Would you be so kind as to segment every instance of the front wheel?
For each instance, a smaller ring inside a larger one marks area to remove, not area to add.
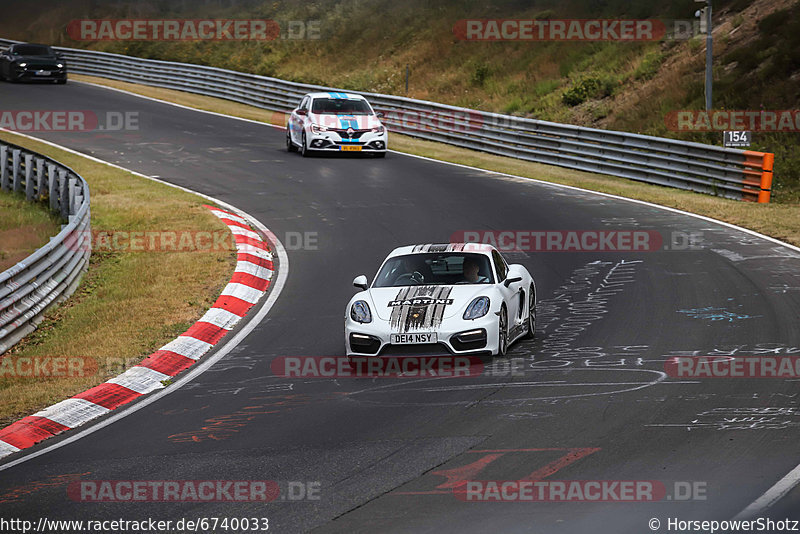
[[[508,349],[508,321],[506,308],[502,307],[500,312],[498,326],[498,344],[497,355],[502,357],[506,356]]]
[[[287,127],[286,138],[286,147],[288,152],[296,152],[297,148],[294,144],[291,139],[291,136],[288,128]]]
[[[528,331],[523,338],[527,339],[531,339],[535,336],[536,322],[536,301],[535,290],[532,284],[529,289],[529,309],[527,323]]]
[[[301,143],[301,145],[299,149],[302,156],[306,157],[310,156],[309,149],[308,151],[307,144],[306,135],[305,130],[302,134]]]

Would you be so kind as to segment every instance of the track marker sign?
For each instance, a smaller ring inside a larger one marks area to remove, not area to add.
[[[750,147],[752,139],[752,132],[748,131],[724,131],[723,141],[725,147],[736,148]]]

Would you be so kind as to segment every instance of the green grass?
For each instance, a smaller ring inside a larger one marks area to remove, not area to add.
[[[0,272],[4,271],[20,261],[48,242],[49,238],[55,236],[61,229],[61,219],[50,211],[45,204],[28,202],[22,194],[0,191]]]
[[[137,252],[104,251],[91,254],[90,267],[74,296],[48,313],[41,326],[1,358],[38,357],[86,357],[97,363],[97,371],[86,376],[50,378],[0,377],[0,425],[4,425],[102,382],[138,361],[182,332],[211,306],[230,277],[235,263],[235,252]],[[10,133],[0,132],[0,138],[50,157],[72,168],[87,180],[92,194],[92,230],[97,231],[165,231],[228,231],[226,226],[206,208],[202,198]],[[38,207],[20,204],[21,209],[10,212],[4,207],[20,200],[1,195],[0,200],[0,226],[18,221],[47,221]],[[45,234],[52,235],[51,221]]]

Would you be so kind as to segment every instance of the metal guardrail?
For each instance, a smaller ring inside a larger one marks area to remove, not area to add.
[[[279,112],[291,112],[305,93],[317,91],[347,92],[361,94],[368,98],[375,109],[386,114],[383,121],[391,131],[448,144],[529,161],[615,176],[740,200],[769,202],[774,154],[731,149],[691,142],[562,124],[474,110],[397,96],[360,92],[299,83],[205,66],[145,59],[115,54],[67,48],[57,48],[67,60],[70,72],[177,90],[225,99]],[[0,47],[16,42],[0,39]]]
[[[48,201],[50,209],[61,216],[66,222],[59,233],[45,245],[19,263],[0,274],[0,356],[35,329],[48,309],[73,293],[77,287],[83,273],[87,269],[90,253],[90,198],[88,186],[84,179],[67,167],[53,160],[12,144],[0,140],[0,186],[2,190],[25,195],[28,201]]]

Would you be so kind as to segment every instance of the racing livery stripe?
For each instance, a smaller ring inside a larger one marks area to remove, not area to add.
[[[464,243],[451,243],[447,244],[431,244],[415,245],[412,250],[413,254],[420,252],[425,253],[432,252],[430,253],[447,252],[460,252],[464,251],[465,245]]]
[[[434,330],[441,324],[445,310],[448,304],[453,302],[449,298],[452,286],[412,286],[402,288],[391,305],[395,303],[390,316],[390,324],[393,331],[400,333],[421,330]]]
[[[149,355],[139,363],[116,377],[0,429],[0,458],[30,447],[41,441],[101,416],[146,394],[164,387],[164,381],[189,368],[224,337],[258,301],[269,288],[274,270],[273,257],[269,246],[240,216],[213,206],[203,206],[228,226],[236,242],[237,264],[234,273],[222,293],[203,317],[177,338]]]

